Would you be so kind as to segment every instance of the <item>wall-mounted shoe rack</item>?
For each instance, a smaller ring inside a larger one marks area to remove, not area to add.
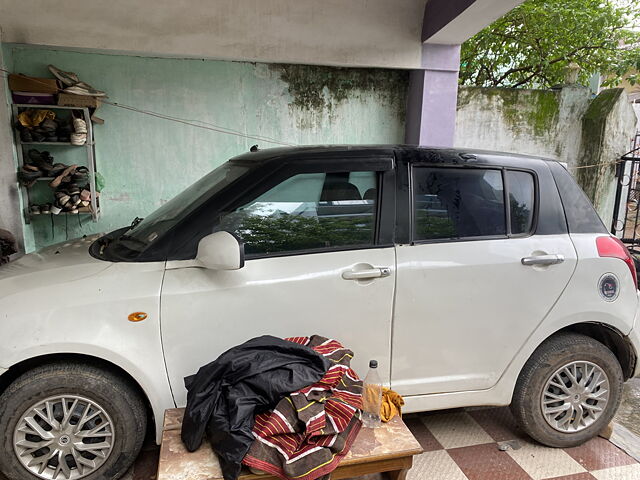
[[[96,177],[95,148],[91,117],[88,107],[72,107],[52,105],[12,104],[13,126],[18,120],[18,114],[27,109],[60,110],[82,112],[83,118],[86,123],[87,137],[85,144],[81,145],[74,145],[70,142],[23,142],[18,131],[14,127],[15,140],[17,149],[19,168],[24,165],[25,149],[41,147],[74,148],[84,148],[86,152],[86,157],[88,173],[88,182],[91,194],[89,211],[76,213],[60,212],[59,215],[79,215],[90,216],[94,222],[98,220],[101,214],[96,186]],[[35,217],[48,217],[49,214],[32,215],[31,211],[32,199],[31,190],[35,185],[28,187],[20,184],[20,190],[23,202],[25,223],[29,224]],[[52,181],[53,177],[39,177],[35,183],[44,182],[48,183]]]

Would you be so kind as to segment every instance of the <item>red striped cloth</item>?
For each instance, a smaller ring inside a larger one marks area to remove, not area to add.
[[[348,451],[361,427],[362,382],[349,365],[354,352],[342,346],[338,341],[318,336],[306,337],[292,337],[287,340],[307,346],[329,359],[332,365],[321,380],[282,399],[273,411],[256,416],[253,432],[255,440],[243,463],[248,466],[277,476],[284,480],[313,480],[324,477],[328,477]]]

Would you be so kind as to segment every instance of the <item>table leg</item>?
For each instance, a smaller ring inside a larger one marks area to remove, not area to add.
[[[403,469],[399,470],[393,471],[388,472],[388,474],[389,480],[406,480],[406,479],[409,469]]]

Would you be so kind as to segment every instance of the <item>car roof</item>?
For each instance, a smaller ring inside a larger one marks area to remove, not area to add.
[[[398,144],[376,145],[350,145],[314,145],[268,148],[242,154],[230,160],[236,162],[267,162],[275,160],[293,162],[311,157],[330,157],[334,159],[341,156],[351,159],[355,157],[368,156],[389,156],[399,152],[407,161],[423,163],[432,160],[438,163],[452,164],[471,163],[508,164],[512,165],[518,163],[529,164],[533,161],[558,162],[557,160],[538,156],[474,149],[459,148],[427,147]]]

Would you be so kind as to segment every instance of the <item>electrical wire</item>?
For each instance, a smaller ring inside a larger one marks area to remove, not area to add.
[[[101,102],[115,107],[142,114],[198,128],[209,130],[219,133],[238,136],[244,138],[285,146],[296,146],[296,144],[285,142],[269,137],[256,134],[248,134],[229,128],[220,126],[196,119],[186,119],[169,115],[142,109],[132,106],[109,101],[103,98],[99,98]],[[597,163],[572,167],[576,169],[596,168],[601,166],[614,165],[625,161],[621,159],[614,161]],[[626,153],[623,157],[640,150],[640,146]],[[8,70],[0,68],[0,71],[10,74]],[[38,79],[30,77],[32,81],[38,82]],[[40,82],[44,85],[49,85],[44,82]],[[8,77],[3,75],[4,79]]]
[[[282,146],[296,146],[296,144],[282,141],[270,137],[257,134],[249,134],[233,129],[216,125],[200,120],[192,120],[175,117],[169,115],[142,109],[132,106],[109,101],[103,98],[97,97],[101,102],[115,107],[165,120],[183,124],[197,128],[203,129],[229,135],[237,136],[243,138],[250,139]],[[30,77],[31,80],[49,86],[49,85],[35,78]],[[7,69],[0,68],[1,71],[7,74],[12,74]],[[8,78],[4,74],[2,78]]]

